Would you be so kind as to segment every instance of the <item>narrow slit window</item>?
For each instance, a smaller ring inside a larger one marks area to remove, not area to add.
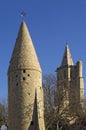
[[[34,123],[35,122],[31,121],[31,125],[34,125]]]
[[[18,83],[15,85],[18,86]]]
[[[23,70],[23,73],[27,72],[25,71],[27,70]]]

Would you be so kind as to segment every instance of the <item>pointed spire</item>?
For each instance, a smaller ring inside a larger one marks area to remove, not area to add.
[[[68,44],[66,42],[66,45],[63,58],[62,62],[62,66],[69,65],[73,65],[73,61],[72,58]]]
[[[35,93],[34,106],[33,111],[32,120],[29,128],[28,129],[32,130],[33,128],[33,123],[35,127],[34,128],[35,130],[39,130],[38,115],[38,111],[37,104],[37,90],[35,88]]]
[[[24,21],[21,23],[21,24],[18,35],[14,48],[10,63],[10,67],[9,67],[11,70],[27,68],[28,69],[34,69],[40,71],[41,71],[40,65],[39,63],[35,49],[30,36],[28,29]]]

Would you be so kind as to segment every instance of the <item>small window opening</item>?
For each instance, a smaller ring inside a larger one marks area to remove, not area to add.
[[[18,77],[18,75],[15,76]]]
[[[18,83],[15,85],[18,86]]]
[[[30,95],[30,93],[27,94]]]
[[[31,74],[28,74],[28,78],[30,75]]]
[[[27,71],[23,70],[23,74],[24,73]]]
[[[31,125],[34,125],[34,123],[35,122],[31,121]]]
[[[23,80],[25,80],[25,77],[23,77]]]

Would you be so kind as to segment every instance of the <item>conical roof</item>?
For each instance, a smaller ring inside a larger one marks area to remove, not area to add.
[[[62,62],[61,66],[62,66],[69,65],[67,66],[73,65],[73,61],[72,58],[68,44],[67,43],[65,49]]]
[[[30,34],[26,25],[24,21],[21,23],[21,24],[18,35],[16,41],[13,52],[10,63],[9,69],[11,70],[15,69],[13,70],[18,69],[34,69],[40,71],[41,71],[40,65],[38,60],[36,52],[31,39]]]

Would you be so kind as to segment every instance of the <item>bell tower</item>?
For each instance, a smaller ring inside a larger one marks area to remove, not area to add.
[[[70,51],[68,44],[67,44],[65,48],[65,49],[62,62],[60,67],[58,68],[57,69],[57,90],[59,94],[60,97],[63,97],[58,99],[62,99],[60,101],[56,101],[61,103],[62,107],[61,109],[65,109],[66,108],[71,112],[78,112],[84,109],[84,81],[82,73],[82,62],[80,61],[77,62],[76,65],[74,65]],[[58,106],[58,103],[57,104]]]

